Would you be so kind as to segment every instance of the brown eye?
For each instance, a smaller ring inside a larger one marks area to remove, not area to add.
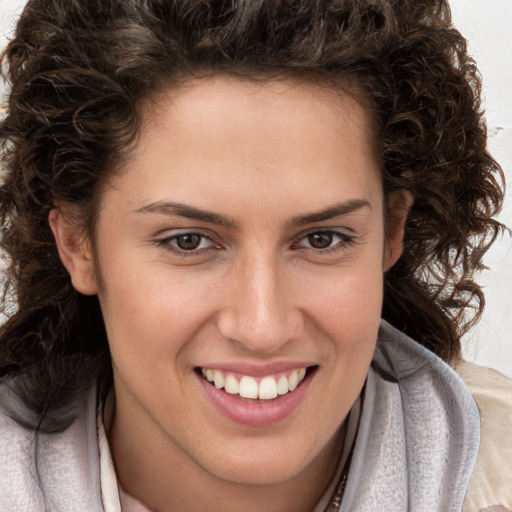
[[[211,238],[206,235],[199,232],[190,231],[188,232],[183,231],[183,232],[156,240],[157,245],[181,257],[199,257],[200,255],[204,256],[211,250],[216,249],[220,249],[221,247],[213,242]]]
[[[326,255],[332,252],[343,251],[347,250],[354,242],[355,236],[339,230],[323,230],[319,231],[314,231],[307,234],[300,240],[296,243],[295,248],[303,248],[316,251],[317,253]]]
[[[333,234],[328,232],[318,232],[316,233],[312,233],[309,235],[307,237],[309,244],[312,248],[319,249],[323,249],[327,248],[331,246],[333,242]]]
[[[201,235],[193,233],[188,233],[175,237],[175,243],[180,249],[188,251],[197,249],[200,245],[203,237]]]

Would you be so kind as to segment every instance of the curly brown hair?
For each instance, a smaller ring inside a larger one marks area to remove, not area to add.
[[[17,377],[32,410],[42,413],[62,402],[68,390],[109,371],[108,344],[97,299],[78,294],[61,262],[48,222],[48,213],[57,204],[70,204],[89,233],[93,233],[99,189],[107,173],[114,173],[140,131],[140,103],[162,89],[172,87],[189,78],[223,72],[251,80],[290,75],[344,89],[353,83],[369,100],[377,125],[385,193],[397,188],[409,189],[415,199],[406,226],[403,256],[386,275],[382,317],[449,362],[460,355],[460,336],[478,318],[485,302],[473,275],[481,268],[481,258],[501,228],[492,217],[498,212],[503,198],[501,169],[486,151],[486,130],[480,106],[480,78],[461,34],[453,28],[447,2],[435,0],[30,0],[18,21],[15,35],[3,55],[3,70],[11,88],[0,132],[4,171],[0,205],[1,247],[9,262],[2,309],[8,317],[0,336],[0,378]]]

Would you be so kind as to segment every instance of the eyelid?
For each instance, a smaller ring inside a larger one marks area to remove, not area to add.
[[[207,234],[202,229],[186,228],[184,229],[174,230],[172,231],[168,230],[159,235],[155,239],[155,243],[170,252],[181,257],[186,257],[204,255],[212,250],[216,250],[221,248],[220,244],[216,243],[211,235]],[[212,246],[210,247],[188,250],[179,248],[171,242],[184,235],[198,235],[204,240],[209,240]]]
[[[299,249],[318,254],[326,254],[333,252],[343,251],[347,249],[347,246],[353,245],[356,241],[357,235],[346,232],[352,230],[337,228],[314,228],[316,229],[311,229],[298,235],[292,245],[293,249]],[[322,234],[329,234],[342,239],[333,245],[323,249],[318,249],[313,247],[301,246],[298,244],[309,236],[317,233]]]
[[[167,230],[155,238],[155,244],[176,255],[183,258],[190,257],[205,256],[213,250],[218,250],[223,248],[221,244],[215,241],[213,236],[204,232],[202,229],[188,228]],[[292,249],[321,255],[325,255],[335,252],[342,252],[347,250],[349,246],[354,244],[357,237],[349,228],[328,228],[316,228],[305,231],[297,235],[291,245]],[[331,234],[339,240],[331,246],[324,248],[317,248],[299,245],[301,242],[309,236],[317,233],[324,234]],[[209,247],[205,247],[197,249],[182,249],[171,242],[184,235],[198,235],[204,240],[210,241]]]

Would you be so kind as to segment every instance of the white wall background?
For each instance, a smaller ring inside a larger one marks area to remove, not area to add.
[[[491,153],[503,167],[508,183],[505,204],[500,220],[512,229],[512,37],[510,29],[512,25],[512,0],[451,0],[454,25],[467,37],[470,52],[476,60],[483,78],[484,88],[484,101],[489,134],[488,146]],[[466,357],[486,366],[491,366],[512,378],[512,239],[510,234],[505,234],[500,241],[493,246],[484,260],[491,270],[482,272],[481,281],[485,286],[487,305],[483,318],[476,328],[464,338],[464,347]]]
[[[504,209],[500,218],[507,226],[512,227],[512,36],[510,30],[512,23],[512,0],[451,0],[454,23],[468,40],[470,52],[478,63],[484,82],[484,95],[489,135],[489,151],[501,164],[510,182]],[[512,237],[506,233],[502,238],[489,252],[484,262],[492,269],[482,273],[481,280],[486,289],[487,307],[481,322],[464,338],[464,352],[466,357],[481,364],[495,368],[512,378]],[[0,0],[0,48],[4,46],[15,22],[16,15],[20,11],[26,0]]]

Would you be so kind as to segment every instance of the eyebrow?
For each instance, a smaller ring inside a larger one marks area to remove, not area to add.
[[[136,213],[140,214],[147,213],[156,213],[168,215],[175,215],[190,219],[222,226],[228,228],[236,228],[238,225],[235,220],[227,216],[181,203],[165,201],[161,201],[146,205],[137,209]],[[371,205],[366,199],[353,199],[339,203],[318,211],[294,217],[287,223],[289,227],[297,227],[312,223],[320,222],[349,214],[365,208],[371,209]]]
[[[291,227],[297,227],[312,223],[321,222],[352,213],[365,208],[372,209],[371,204],[365,199],[356,198],[336,204],[325,209],[307,214],[295,217],[290,220],[289,225]]]
[[[136,210],[136,213],[159,213],[169,215],[175,215],[190,219],[218,225],[228,228],[234,228],[238,226],[235,220],[226,216],[206,210],[201,209],[181,203],[162,201],[144,206]]]

